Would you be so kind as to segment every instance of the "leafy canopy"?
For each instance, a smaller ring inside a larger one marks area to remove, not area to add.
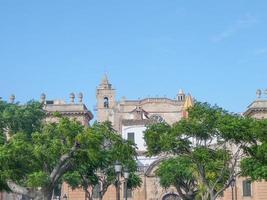
[[[254,120],[230,113],[217,106],[212,106],[207,103],[196,102],[194,106],[188,109],[188,117],[182,119],[178,122],[172,125],[164,123],[151,125],[145,132],[145,140],[148,147],[148,155],[158,155],[165,154],[174,156],[174,159],[166,160],[159,168],[158,175],[161,179],[162,186],[173,186],[185,192],[184,195],[190,196],[189,194],[197,190],[202,199],[214,199],[224,190],[229,186],[235,174],[234,170],[241,151],[239,150],[241,142],[252,140],[254,138],[250,135],[251,127],[255,124]],[[178,173],[178,171],[171,171],[175,176],[171,177],[170,172],[167,167],[178,168],[183,168],[187,165],[191,167],[183,171],[185,174]],[[183,184],[188,182],[188,176],[184,176],[188,173],[192,175],[190,179],[194,184],[190,185],[196,188],[186,191]],[[238,151],[231,151],[232,145],[236,145]]]

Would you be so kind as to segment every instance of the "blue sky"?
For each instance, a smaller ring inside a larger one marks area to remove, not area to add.
[[[96,102],[95,91],[104,73],[108,74],[110,81],[117,90],[117,100],[124,96],[128,99],[133,99],[157,96],[166,96],[172,99],[181,87],[199,100],[217,104],[231,111],[238,112],[244,111],[249,103],[255,99],[255,92],[258,88],[263,89],[267,88],[267,0],[226,0],[222,1],[206,0],[109,0],[48,0],[44,1],[28,0],[0,0],[0,96],[7,101],[10,94],[15,93],[17,101],[24,102],[31,99],[38,99],[42,92],[46,93],[48,99],[68,99],[69,93],[82,91],[88,108],[92,109]]]

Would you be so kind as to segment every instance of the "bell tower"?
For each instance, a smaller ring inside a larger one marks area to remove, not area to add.
[[[111,84],[110,84],[108,80],[107,75],[104,75],[104,76],[101,81],[101,82],[97,88],[96,96],[97,100],[97,121],[100,122],[107,121],[111,121],[113,125],[114,123],[114,110],[116,105],[115,96],[115,89],[113,89]]]

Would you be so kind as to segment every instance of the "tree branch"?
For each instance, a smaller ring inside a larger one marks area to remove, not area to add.
[[[13,191],[11,192],[18,194],[25,195],[29,197],[34,198],[36,195],[36,193],[25,187],[23,187],[11,181],[7,181],[7,183],[8,187]]]
[[[64,171],[66,166],[66,165],[65,161],[66,162],[71,158],[73,153],[77,150],[78,146],[76,142],[75,145],[71,148],[69,152],[61,156],[58,163],[54,168],[50,175],[50,177],[51,183],[55,183],[56,180],[61,176]]]

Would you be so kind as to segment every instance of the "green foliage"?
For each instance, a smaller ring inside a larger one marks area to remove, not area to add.
[[[145,140],[148,147],[148,155],[158,155],[162,153],[170,153],[178,157],[164,161],[156,173],[160,178],[162,186],[166,187],[173,186],[184,191],[184,186],[188,179],[187,173],[189,173],[193,182],[198,184],[191,186],[200,193],[205,193],[206,197],[210,195],[210,199],[218,196],[221,191],[228,187],[233,174],[232,160],[234,156],[232,152],[227,150],[227,146],[231,143],[239,144],[245,141],[255,141],[253,135],[251,135],[252,129],[255,125],[255,120],[239,116],[228,112],[217,106],[212,106],[207,103],[202,103],[196,102],[194,106],[188,110],[188,118],[184,118],[171,126],[164,124],[152,124],[145,132]],[[175,168],[180,168],[185,170],[180,171]],[[260,128],[257,132],[261,133]],[[189,165],[189,168],[184,167]]]
[[[145,140],[147,145],[147,149],[148,155],[156,155],[164,151],[166,151],[169,149],[165,146],[168,146],[168,142],[163,142],[167,140],[168,140],[170,134],[171,128],[171,126],[166,123],[160,123],[156,124],[152,124],[146,131],[144,137]]]
[[[250,127],[250,137],[254,139],[252,140],[248,140],[246,146],[244,146],[244,150],[246,154],[246,157],[241,161],[241,165],[242,175],[244,176],[248,176],[253,180],[267,180],[267,136],[266,138],[267,132],[267,122],[266,118],[261,120],[254,120],[253,122],[253,126]]]
[[[20,106],[17,104],[10,104],[3,101],[0,101],[0,125],[1,133],[3,133],[7,128],[8,130],[11,135],[16,133],[19,132],[24,132],[28,134],[30,134],[36,131],[39,131],[41,127],[43,118],[45,114],[40,103],[32,101],[28,102],[26,105]]]
[[[110,185],[115,183],[116,176],[115,174],[114,165],[117,160],[121,162],[123,166],[128,168],[131,173],[129,181],[128,186],[134,188],[140,186],[141,182],[141,179],[133,173],[137,170],[137,165],[135,159],[136,154],[135,147],[131,142],[123,140],[119,134],[113,129],[110,122],[106,122],[102,123],[95,123],[85,131],[85,133],[78,138],[79,143],[84,150],[77,153],[77,159],[72,164],[72,170],[67,173],[64,177],[64,180],[68,183],[74,188],[83,187],[86,191],[89,186],[93,187],[101,182],[103,186],[103,191],[101,191],[102,196]]]
[[[134,189],[138,187],[141,187],[142,181],[140,177],[140,175],[139,177],[136,173],[132,172],[131,171],[128,182],[127,183],[127,188]]]
[[[33,172],[33,173],[28,175],[27,179],[27,183],[26,183],[28,187],[36,188],[37,187],[43,187],[47,185],[48,183],[49,185],[49,178],[47,174],[43,171],[38,171],[40,172]]]
[[[194,171],[195,171],[194,166],[191,160],[187,157],[184,157],[180,156],[182,157],[171,158],[166,160],[161,163],[159,167],[156,171],[156,175],[160,177],[160,183],[163,187],[167,188],[173,185],[176,186],[182,186],[191,181],[192,183],[196,181],[196,176],[195,178]]]
[[[77,171],[73,171],[75,172],[69,173],[69,172],[64,175],[63,178],[71,187],[73,189],[77,188],[81,186],[81,177],[79,172]]]
[[[0,190],[10,190],[6,181],[11,181],[21,186],[29,187],[33,189],[41,187],[43,191],[53,190],[60,181],[65,180],[74,188],[81,187],[86,188],[97,185],[102,180],[105,191],[109,185],[114,184],[115,180],[114,164],[117,159],[126,167],[130,170],[131,174],[129,182],[129,186],[133,188],[140,186],[142,180],[133,173],[137,170],[135,158],[136,154],[135,147],[131,142],[123,140],[120,135],[116,133],[109,122],[101,123],[96,123],[91,127],[84,127],[77,121],[62,117],[58,112],[53,115],[58,118],[57,123],[48,123],[44,124],[44,118],[45,114],[40,103],[31,101],[25,105],[13,104],[9,104],[0,100]]]
[[[84,131],[84,127],[77,122],[64,118],[58,119],[58,123],[53,123],[43,124],[45,114],[40,103],[31,101],[25,105],[13,104],[9,104],[0,100],[0,136],[0,190],[8,190],[7,181],[11,181],[22,186],[33,188],[51,186],[52,182],[58,181],[61,175],[60,172],[55,180],[51,180],[50,176],[54,168],[59,164],[61,156],[68,153],[75,145],[78,138]],[[8,136],[10,139],[6,140]],[[75,157],[71,155],[72,159]]]
[[[61,118],[58,123],[48,124],[42,127],[39,132],[32,133],[30,138],[28,132],[18,132],[5,144],[0,148],[0,161],[6,166],[1,171],[1,173],[5,174],[8,179],[28,187],[40,187],[45,185],[51,172],[58,163],[61,156],[69,151],[75,143],[76,137],[83,132],[83,127],[77,122],[68,120],[67,118]]]

